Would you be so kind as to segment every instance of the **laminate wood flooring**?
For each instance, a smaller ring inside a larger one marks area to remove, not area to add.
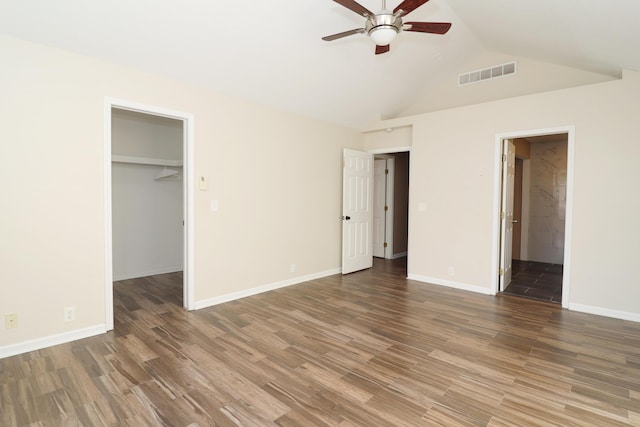
[[[181,276],[171,274],[115,283],[115,330],[110,333],[0,360],[0,426],[496,426],[613,426],[640,425],[640,324],[563,310],[559,305],[505,295],[487,296],[406,280],[404,260],[375,260],[373,269],[344,276],[332,276],[192,312],[181,309]]]

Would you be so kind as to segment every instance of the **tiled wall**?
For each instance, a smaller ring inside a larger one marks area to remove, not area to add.
[[[545,262],[559,264],[563,264],[566,200],[567,168],[567,141],[558,142],[543,142],[531,144],[530,210],[530,215],[528,247],[528,259],[532,261]]]

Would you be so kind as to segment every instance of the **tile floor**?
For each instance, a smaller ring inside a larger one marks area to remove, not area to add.
[[[528,261],[512,260],[512,281],[504,291],[504,293],[557,303],[561,303],[562,297],[562,287],[563,265]]]

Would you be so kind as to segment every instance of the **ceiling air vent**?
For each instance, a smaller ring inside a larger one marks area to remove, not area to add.
[[[511,62],[465,73],[458,75],[458,82],[459,86],[462,86],[470,84],[493,79],[515,74],[516,72],[516,61]]]

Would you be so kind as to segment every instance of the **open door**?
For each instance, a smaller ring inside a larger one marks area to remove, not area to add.
[[[373,263],[372,246],[373,222],[373,155],[368,153],[344,148],[343,159],[343,213],[342,220],[343,224],[342,231],[342,275],[372,267]]]
[[[374,159],[374,185],[373,208],[373,226],[372,253],[374,257],[385,258],[386,238],[386,226],[387,221],[386,214],[388,209],[386,197],[387,193],[387,159]]]
[[[504,291],[511,281],[512,269],[513,224],[514,218],[513,211],[514,201],[515,161],[515,146],[511,139],[503,139],[502,172],[502,188],[501,209],[500,261],[499,278],[500,276],[499,290]]]

